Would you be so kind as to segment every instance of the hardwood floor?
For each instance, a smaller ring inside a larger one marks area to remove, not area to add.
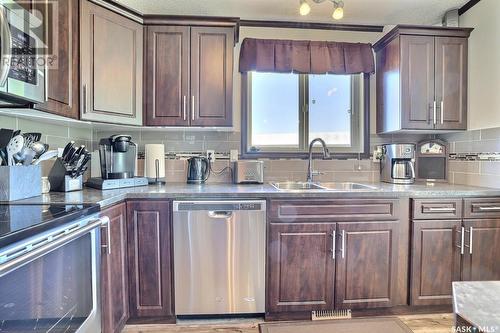
[[[203,324],[193,321],[182,321],[176,325],[161,325],[157,324],[145,325],[129,325],[124,328],[123,333],[168,333],[172,332],[195,333],[259,333],[258,325],[261,321],[254,319],[245,319],[241,320],[229,320],[221,322],[213,321],[203,321]],[[416,315],[398,316],[414,333],[449,333],[453,324],[453,314],[430,314],[428,315]]]

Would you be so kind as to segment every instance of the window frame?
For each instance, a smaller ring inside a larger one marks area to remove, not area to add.
[[[241,157],[244,159],[267,158],[308,158],[308,144],[309,126],[307,114],[308,110],[309,91],[308,90],[308,74],[303,75],[299,75],[299,89],[305,89],[303,93],[299,93],[299,125],[302,124],[305,128],[299,129],[299,149],[305,149],[298,152],[296,147],[291,150],[281,147],[268,146],[266,150],[251,151],[249,146],[251,131],[250,111],[251,109],[251,73],[243,73],[241,83],[242,83],[241,98]],[[351,147],[343,149],[341,146],[332,146],[331,154],[334,159],[368,158],[370,154],[369,148],[370,128],[370,74],[361,74],[357,83],[353,81],[352,85],[357,84],[362,89],[353,89],[351,107],[355,103],[359,103],[362,97],[362,105],[350,108],[352,113],[358,112],[363,114],[351,117],[353,123],[357,117],[360,123],[359,126],[351,126],[351,142],[361,148],[360,152],[345,151],[352,150]],[[313,154],[320,156],[319,149],[318,151]],[[359,141],[363,133],[361,142]],[[357,94],[363,94],[359,97]]]

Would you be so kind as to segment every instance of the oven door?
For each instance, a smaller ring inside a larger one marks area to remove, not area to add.
[[[99,279],[100,263],[100,228],[110,220],[105,219],[94,219],[84,225],[79,224],[61,229],[52,237],[45,235],[38,242],[44,245],[37,247],[36,239],[31,241],[31,251],[24,243],[17,247],[17,251],[28,251],[23,254],[0,264],[0,332],[79,332],[101,332],[100,293]]]
[[[11,0],[3,0],[0,6],[0,54],[1,58],[0,67],[0,92],[9,104],[23,104],[29,102],[38,103],[42,103],[46,100],[45,91],[46,82],[45,75],[46,59],[43,50],[45,45],[39,36],[35,32],[42,23],[39,19]]]

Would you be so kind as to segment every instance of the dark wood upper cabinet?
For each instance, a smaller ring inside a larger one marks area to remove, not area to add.
[[[175,321],[173,299],[172,254],[170,205],[169,201],[127,201],[128,231],[128,251],[130,278],[130,318],[160,317],[167,321]]]
[[[79,0],[58,0],[56,4],[52,1],[34,1],[33,7],[42,14],[43,20],[44,40],[50,53],[48,60],[48,67],[46,73],[47,77],[46,82],[46,101],[41,104],[36,104],[34,108],[44,111],[62,116],[79,119]],[[57,14],[57,20],[52,16]]]
[[[190,62],[190,26],[148,26],[146,30],[146,67],[145,112],[146,124],[158,126],[162,125],[183,126],[189,126],[190,86]]]
[[[434,64],[434,37],[422,36],[401,36],[400,40],[401,46],[401,97],[402,109],[405,110],[401,115],[402,126],[406,129],[434,129],[433,119],[434,95],[434,77],[435,73]]]
[[[452,282],[460,280],[461,263],[460,244],[461,220],[428,220],[426,221],[413,221],[412,250],[411,277],[410,282],[411,286],[410,305],[431,305],[452,304]]]
[[[159,126],[232,126],[233,56],[235,27],[155,26],[146,27],[146,64],[145,113],[146,125]]]
[[[81,120],[131,125],[143,125],[143,62],[144,36],[142,24],[132,20],[87,0],[80,0],[80,65],[81,87]]]
[[[102,238],[104,243],[109,247],[108,251],[104,251],[102,255],[102,270],[101,274],[102,284],[101,295],[102,293],[102,324],[104,333],[120,333],[129,317],[128,261],[126,205],[122,203],[107,209],[101,212],[101,216],[106,216],[110,218],[109,233],[103,232]]]
[[[337,247],[339,251],[336,261],[335,308],[362,309],[382,307],[389,307],[396,303],[393,298],[397,295],[397,282],[398,277],[397,266],[399,251],[399,221],[392,222],[339,223],[337,224],[337,232],[339,243]]]
[[[273,312],[306,311],[328,309],[334,309],[334,291],[335,261],[333,257],[335,223],[321,223],[299,224],[271,223],[269,227],[268,242],[268,271],[267,288],[268,292],[266,312]]]
[[[462,280],[477,281],[500,280],[500,217],[495,219],[484,219],[464,220],[463,224],[465,231],[465,252],[463,258],[463,265]]]
[[[467,28],[433,27],[398,25],[373,46],[376,52],[377,80],[377,133],[384,133],[409,130],[436,131],[443,130],[467,130],[467,39],[473,29]]]
[[[191,110],[191,125],[198,126],[232,126],[233,59],[234,29],[230,28],[219,28],[193,27],[191,33],[191,97],[192,101]]]
[[[458,130],[467,128],[467,72],[468,40],[465,38],[449,37],[436,37],[435,40],[435,92],[438,105],[439,114],[437,116],[437,123],[436,128],[446,130]]]

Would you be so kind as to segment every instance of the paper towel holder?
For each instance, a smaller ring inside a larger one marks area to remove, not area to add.
[[[160,178],[159,175],[160,174],[159,171],[160,163],[159,159],[155,159],[155,178],[148,178],[148,182],[149,184],[160,185],[165,185],[166,183],[166,181]]]

